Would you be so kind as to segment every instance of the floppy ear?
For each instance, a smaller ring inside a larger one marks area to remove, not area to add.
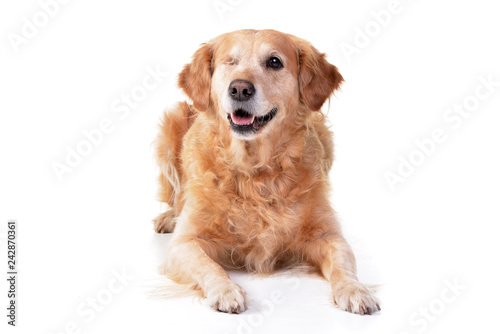
[[[310,110],[315,111],[319,111],[321,107],[334,91],[338,89],[343,81],[343,77],[339,72],[336,67],[328,62],[324,53],[321,53],[308,42],[302,40],[298,42],[299,68],[299,86],[301,96]]]
[[[214,49],[212,44],[203,44],[195,53],[192,58],[192,62],[186,65],[179,75],[178,82],[179,87],[183,89],[186,94],[190,97],[193,102],[195,108],[200,111],[204,111],[208,109],[210,96],[211,72],[211,66],[213,53]]]

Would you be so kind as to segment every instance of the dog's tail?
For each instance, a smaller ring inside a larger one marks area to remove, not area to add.
[[[201,299],[204,297],[201,289],[196,283],[182,284],[177,283],[165,276],[152,280],[148,285],[148,293],[151,298],[158,299],[162,300],[171,298],[188,297],[195,297]]]

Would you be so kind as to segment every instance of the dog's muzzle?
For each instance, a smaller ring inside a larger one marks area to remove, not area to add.
[[[267,114],[263,116],[258,117],[242,109],[238,109],[234,112],[228,115],[227,117],[231,125],[231,129],[238,133],[242,134],[246,134],[259,131],[259,130],[274,118],[279,108],[273,107]]]

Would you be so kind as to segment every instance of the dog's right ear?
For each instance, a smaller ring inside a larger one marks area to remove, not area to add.
[[[214,50],[213,44],[205,43],[194,54],[191,63],[186,65],[179,75],[178,84],[191,99],[195,108],[199,111],[204,111],[208,109],[210,96],[210,91],[212,71],[211,67]]]

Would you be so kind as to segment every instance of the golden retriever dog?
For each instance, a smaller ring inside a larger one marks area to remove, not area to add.
[[[319,109],[344,80],[337,68],[326,60],[325,56],[305,40],[273,30],[243,30],[224,34],[201,46],[179,75],[178,84],[192,101],[192,105],[183,102],[165,113],[157,141],[157,156],[160,169],[161,200],[171,207],[154,220],[155,230],[160,233],[173,232],[163,272],[174,281],[200,291],[211,307],[222,312],[239,313],[247,309],[248,300],[245,291],[230,278],[226,270],[244,269],[251,272],[267,274],[298,264],[314,268],[331,283],[333,301],[340,309],[363,315],[379,311],[379,303],[372,290],[357,280],[354,254],[343,236],[329,200],[329,184],[328,175],[333,159],[332,135],[325,124],[325,117]]]

